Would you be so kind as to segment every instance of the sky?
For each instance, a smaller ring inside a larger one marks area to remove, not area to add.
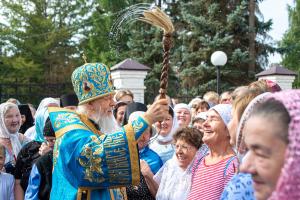
[[[276,41],[280,41],[282,38],[284,33],[287,31],[288,27],[288,16],[287,5],[294,5],[293,2],[295,0],[264,0],[263,2],[259,4],[259,6],[260,10],[264,17],[265,22],[269,19],[273,19],[273,24],[272,29],[269,33],[270,36]],[[270,55],[269,58],[269,63],[279,63],[282,59],[280,55],[278,54],[274,54],[276,55]]]

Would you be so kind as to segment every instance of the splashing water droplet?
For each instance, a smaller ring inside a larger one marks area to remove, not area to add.
[[[116,50],[118,55],[120,48],[119,42],[122,38],[122,36],[128,26],[133,23],[139,20],[143,15],[144,11],[153,9],[155,6],[154,4],[144,3],[140,3],[131,6],[119,12],[118,16],[111,28],[110,32],[109,33],[109,40],[110,48]]]

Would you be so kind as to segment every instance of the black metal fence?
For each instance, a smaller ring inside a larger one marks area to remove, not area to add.
[[[0,102],[4,102],[10,98],[14,98],[18,100],[22,103],[31,103],[35,105],[38,105],[43,98],[47,97],[51,97],[55,98],[59,97],[63,94],[73,92],[73,88],[71,83],[55,83],[57,84],[44,83],[40,84],[36,83],[27,83],[29,84],[20,83],[14,82],[16,83],[0,83]]]
[[[10,98],[14,98],[18,100],[22,103],[30,103],[36,106],[38,106],[38,105],[42,99],[46,97],[50,97],[57,98],[64,94],[65,94],[73,92],[73,87],[71,82],[63,83],[58,83],[54,84],[48,83],[40,83],[42,84],[36,83],[18,83],[17,81],[13,83],[12,82],[8,83],[1,83],[0,81],[0,103],[4,102]],[[194,97],[186,96],[180,96],[176,98],[181,102],[188,103]]]

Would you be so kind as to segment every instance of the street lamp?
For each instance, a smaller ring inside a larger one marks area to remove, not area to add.
[[[222,51],[215,51],[211,56],[211,62],[215,67],[216,65],[217,71],[217,93],[220,94],[219,91],[220,93],[220,67],[225,65],[227,61],[227,55]]]

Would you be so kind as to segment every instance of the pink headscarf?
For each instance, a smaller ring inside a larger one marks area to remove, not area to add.
[[[238,157],[241,161],[244,156],[246,152],[246,147],[244,141],[244,136],[243,132],[246,122],[249,118],[255,106],[263,101],[265,101],[264,100],[266,96],[271,94],[270,92],[266,92],[257,96],[253,99],[251,101],[247,106],[242,115],[238,126],[236,137],[236,148]]]
[[[283,90],[281,88],[277,83],[270,80],[266,79],[266,83],[268,88],[270,92],[274,93]]]
[[[300,90],[286,90],[281,92],[275,93],[267,97],[267,99],[274,99],[280,101],[284,105],[288,112],[290,116],[291,120],[289,125],[288,136],[289,143],[285,154],[285,158],[284,165],[281,171],[281,174],[278,180],[276,188],[273,192],[270,198],[272,200],[286,199],[291,200],[300,200],[300,138]]]

